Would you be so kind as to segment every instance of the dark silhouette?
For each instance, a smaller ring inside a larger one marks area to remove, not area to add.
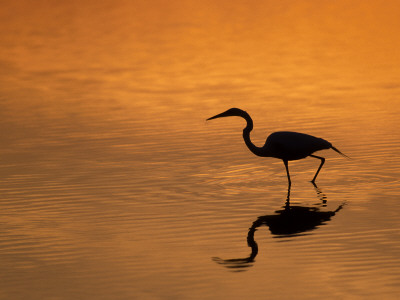
[[[247,245],[251,248],[251,252],[249,256],[244,258],[230,259],[223,259],[216,257],[212,258],[215,262],[224,266],[234,271],[242,271],[253,265],[254,260],[258,253],[258,246],[254,238],[254,235],[258,228],[262,226],[267,226],[272,234],[276,237],[301,236],[306,232],[314,230],[327,222],[339,211],[343,208],[344,203],[339,206],[335,211],[321,211],[320,206],[325,207],[327,202],[325,194],[314,184],[317,194],[321,201],[321,202],[311,207],[299,206],[294,206],[290,205],[290,187],[289,185],[286,202],[282,210],[277,210],[274,214],[270,215],[261,216],[257,218],[249,229],[247,237]]]
[[[210,120],[222,117],[237,116],[244,118],[248,124],[243,130],[243,137],[247,146],[255,155],[263,157],[272,157],[282,159],[286,169],[289,186],[291,185],[291,182],[288,165],[288,161],[297,160],[310,156],[321,160],[320,165],[311,182],[314,183],[325,161],[325,158],[319,156],[313,155],[314,152],[325,149],[332,149],[342,155],[348,157],[337,149],[329,142],[321,138],[319,138],[306,134],[294,132],[280,131],[282,132],[275,132],[269,135],[263,147],[258,147],[253,144],[250,139],[250,133],[253,128],[253,121],[247,112],[237,108],[232,108],[206,120]]]

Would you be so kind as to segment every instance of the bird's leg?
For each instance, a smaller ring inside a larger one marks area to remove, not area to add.
[[[288,179],[288,185],[289,189],[291,185],[290,173],[289,175],[288,161],[287,160],[283,160],[286,170]]]
[[[311,181],[313,183],[315,183],[315,181],[325,161],[325,158],[313,155],[309,155],[312,157],[317,158],[321,160],[321,163],[314,177]]]
[[[290,195],[291,187],[290,185],[288,186],[287,197],[285,205],[285,210],[289,210],[290,208]]]

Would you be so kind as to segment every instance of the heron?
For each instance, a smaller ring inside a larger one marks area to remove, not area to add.
[[[320,150],[331,149],[345,157],[349,158],[336,148],[329,142],[321,138],[302,133],[286,131],[280,131],[270,134],[266,140],[264,146],[258,147],[251,142],[250,133],[253,128],[253,121],[249,114],[245,111],[238,108],[231,108],[224,112],[207,119],[207,121],[210,120],[223,117],[236,116],[244,118],[248,124],[243,130],[243,138],[246,145],[253,154],[262,157],[274,157],[282,160],[285,166],[289,186],[291,186],[291,181],[288,162],[305,158],[309,156],[320,160],[320,164],[311,182],[314,184],[317,177],[321,169],[325,162],[325,158],[320,156],[314,155],[313,153]]]

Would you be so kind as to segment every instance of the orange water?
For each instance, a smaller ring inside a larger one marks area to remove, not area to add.
[[[0,177],[0,299],[251,299],[396,299],[400,291],[400,161],[399,122],[400,104],[399,6],[397,1],[171,1],[71,1],[67,3],[42,1],[3,1],[0,16]],[[320,162],[311,158],[290,163],[292,182],[289,208],[284,209],[287,198],[287,181],[283,162],[272,158],[259,158],[250,153],[241,138],[244,121],[234,117],[204,122],[208,118],[231,107],[247,110],[254,120],[253,142],[261,147],[269,133],[279,130],[299,131],[327,139],[352,159],[347,160],[331,150],[318,153],[328,159],[317,179],[318,189],[309,184]]]

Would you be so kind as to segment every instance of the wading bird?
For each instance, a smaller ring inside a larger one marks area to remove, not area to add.
[[[318,138],[307,134],[285,131],[275,132],[269,135],[263,147],[258,147],[253,144],[250,139],[250,133],[253,128],[253,121],[248,113],[238,108],[232,108],[206,120],[210,120],[223,117],[234,116],[238,116],[244,118],[248,124],[243,130],[243,138],[245,143],[252,153],[258,156],[265,157],[273,157],[283,160],[286,170],[289,186],[291,185],[291,182],[288,165],[288,161],[297,160],[310,156],[321,160],[320,165],[311,182],[314,183],[325,161],[325,158],[319,156],[313,155],[314,152],[325,149],[331,149],[346,157],[344,154],[334,147],[333,147],[331,143],[321,138]]]

